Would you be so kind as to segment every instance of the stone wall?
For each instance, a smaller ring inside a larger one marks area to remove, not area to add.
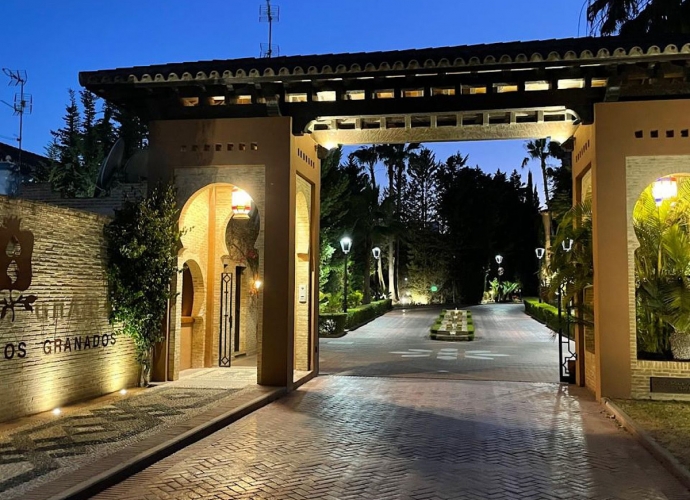
[[[104,268],[105,252],[102,226],[109,220],[105,217],[30,201],[0,197],[0,305],[5,309],[0,324],[0,378],[3,382],[1,392],[0,421],[49,410],[73,402],[94,397],[137,384],[138,372],[131,340],[115,334],[108,321],[107,284]],[[15,301],[14,311],[7,305]]]
[[[310,227],[312,188],[311,184],[298,175],[296,181],[296,199],[295,232],[296,236],[295,251],[295,328],[294,332],[295,344],[295,370],[309,371],[309,350],[311,298],[310,281]],[[300,286],[305,287],[303,300],[300,300]]]
[[[115,210],[120,208],[126,199],[143,197],[147,191],[147,182],[140,183],[120,184],[113,188],[107,196],[103,196],[96,198],[62,198],[59,192],[53,192],[49,183],[40,183],[36,184],[22,185],[18,194],[19,198],[47,203],[53,205],[96,213],[102,215],[113,216]]]

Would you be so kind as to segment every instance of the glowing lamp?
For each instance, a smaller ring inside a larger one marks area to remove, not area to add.
[[[495,257],[496,263],[500,265],[502,263],[503,259],[504,258],[500,255],[496,255]]]
[[[262,281],[260,280],[255,280],[254,285],[255,289],[258,290],[262,287]]]
[[[251,198],[247,192],[241,189],[235,187],[232,192],[232,209],[233,217],[237,219],[249,219],[249,214],[251,210]]]
[[[665,178],[660,178],[652,184],[652,194],[655,200],[657,206],[660,206],[664,200],[675,198],[678,192],[678,187],[676,177],[663,177]]]
[[[52,410],[53,415],[58,416],[62,413],[62,412],[60,408],[56,408]]]
[[[344,254],[348,254],[350,252],[352,245],[352,239],[348,237],[344,237],[340,240],[341,248]]]
[[[379,247],[375,247],[372,249],[372,253],[375,260],[381,259],[380,258],[381,254],[381,250]]]
[[[540,260],[544,257],[545,253],[545,249],[543,248],[536,248],[535,251],[537,258]]]
[[[567,239],[562,242],[562,247],[565,252],[570,252],[572,249],[573,244],[573,240],[571,239]]]

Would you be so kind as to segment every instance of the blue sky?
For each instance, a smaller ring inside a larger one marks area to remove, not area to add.
[[[60,127],[69,88],[78,89],[78,71],[159,63],[259,56],[259,43],[267,41],[267,25],[258,22],[259,0],[116,0],[1,0],[0,5],[3,41],[0,45],[0,67],[26,70],[28,74],[27,92],[33,94],[34,112],[25,119],[24,148],[41,154],[50,139],[50,130]],[[338,2],[323,0],[273,0],[281,8],[281,18],[274,30],[274,40],[283,55],[386,50],[521,40],[578,37],[578,22],[583,0],[489,0],[473,2],[456,0],[342,0]],[[440,160],[458,151],[470,155],[470,163],[489,171],[518,169],[525,152],[522,141],[454,143],[432,145]],[[18,131],[18,122],[11,109],[0,104],[0,141],[13,144]],[[16,88],[5,86],[4,75],[0,75],[0,100],[12,101]],[[584,19],[579,27],[579,35],[587,34]]]

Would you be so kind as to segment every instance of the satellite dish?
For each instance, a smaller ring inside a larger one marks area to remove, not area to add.
[[[124,168],[125,180],[127,182],[139,182],[143,179],[148,179],[149,150],[138,150],[125,164]]]
[[[115,143],[106,157],[100,169],[96,184],[96,188],[94,193],[94,197],[98,197],[102,193],[107,191],[107,187],[114,174],[119,170],[122,165],[125,147],[123,139],[119,138]]]

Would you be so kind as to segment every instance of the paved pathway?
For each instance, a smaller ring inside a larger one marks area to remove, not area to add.
[[[144,389],[133,389],[122,395],[116,393],[96,400],[67,407],[59,417],[48,412],[12,422],[0,424],[0,498],[47,498],[52,494],[92,477],[219,415],[242,405],[264,394],[268,389],[256,386],[256,368],[251,368],[186,370],[178,381]]]
[[[674,500],[689,499],[690,495],[636,441],[603,415],[600,406],[587,396],[577,397],[565,386],[553,384],[347,377],[328,376],[316,379],[295,392],[148,469],[100,495],[100,499],[256,498],[277,499],[412,499],[417,500],[460,499],[585,499]]]
[[[555,346],[544,328],[519,313],[519,308],[497,306],[476,311],[479,339],[472,344],[447,344],[448,348],[458,348],[456,360],[439,359],[440,347],[430,347],[425,337],[433,311],[395,312],[339,340],[346,343],[326,344],[322,351],[323,365],[340,374],[365,374],[369,376],[322,376],[304,385],[301,389],[151,467],[96,497],[103,499],[176,499],[180,498],[249,499],[345,499],[474,500],[501,499],[675,500],[690,499],[687,491],[630,436],[604,415],[601,407],[584,390],[554,383],[460,380],[464,378],[515,376],[555,379]],[[490,359],[486,351],[510,355]],[[450,373],[438,373],[441,365]],[[377,359],[374,367],[365,364]]]
[[[396,310],[339,339],[320,339],[320,372],[344,375],[398,377],[409,377],[550,382],[558,382],[558,345],[549,329],[525,315],[523,305],[502,304],[471,307],[476,329],[475,340],[470,342],[449,342],[429,339],[429,328],[441,311],[432,309],[418,309]]]

